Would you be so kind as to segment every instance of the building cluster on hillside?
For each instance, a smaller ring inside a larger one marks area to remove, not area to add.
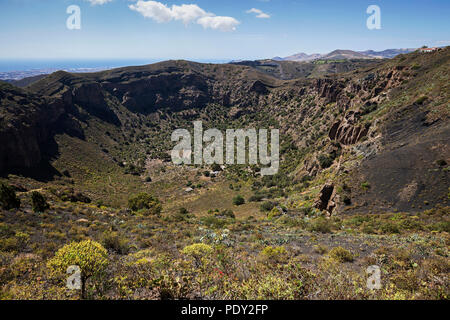
[[[432,48],[421,48],[418,50],[422,53],[429,53],[437,51],[441,49],[442,48],[434,47]]]

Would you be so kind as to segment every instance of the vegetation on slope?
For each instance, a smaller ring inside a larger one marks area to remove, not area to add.
[[[449,48],[431,54],[414,53],[347,72],[309,79],[279,80],[248,66],[230,65],[205,65],[181,61],[172,61],[149,66],[124,68],[93,74],[72,74],[59,72],[34,83],[25,90],[1,84],[1,138],[10,132],[14,146],[7,154],[30,160],[21,163],[28,171],[5,166],[0,203],[16,203],[0,210],[0,294],[3,299],[80,298],[79,293],[65,289],[65,279],[54,275],[47,267],[49,262],[58,260],[65,245],[80,246],[87,241],[95,241],[108,250],[104,272],[86,280],[86,297],[100,299],[186,299],[449,299],[449,287],[449,138]],[[193,120],[202,120],[205,128],[279,128],[281,132],[281,169],[277,175],[261,178],[259,166],[230,166],[221,171],[209,166],[176,166],[168,162],[171,132],[178,128],[192,129]],[[380,266],[382,273],[382,290],[373,291],[366,288],[366,268],[372,265]],[[31,149],[25,143],[43,124],[47,130]],[[48,165],[37,170],[35,166],[43,161]],[[34,160],[35,149],[43,156]],[[45,118],[35,117],[46,109]]]

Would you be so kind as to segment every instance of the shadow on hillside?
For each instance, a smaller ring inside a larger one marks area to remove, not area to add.
[[[30,178],[44,183],[53,181],[56,178],[64,175],[51,165],[53,160],[57,159],[60,155],[59,147],[55,139],[55,134],[60,134],[65,131],[60,128],[53,128],[52,131],[51,137],[44,143],[41,146],[42,159],[38,164],[28,168],[23,167],[11,168],[6,171],[0,173],[0,177],[5,178],[10,174]],[[69,136],[74,136],[83,140],[84,136],[81,132],[71,132],[68,130],[64,130],[70,132]]]
[[[47,161],[43,161],[38,165],[34,167],[30,168],[22,168],[14,169],[0,176],[6,178],[10,174],[27,177],[27,178],[31,178],[37,181],[46,183],[47,182],[53,181],[55,177],[60,177],[63,175],[57,170]]]

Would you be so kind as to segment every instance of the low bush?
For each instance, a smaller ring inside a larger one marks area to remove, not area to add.
[[[329,256],[333,259],[337,261],[342,263],[347,262],[352,262],[354,259],[353,254],[348,250],[344,248],[340,247],[335,247],[329,252]]]
[[[212,216],[207,216],[209,217],[205,217],[201,218],[201,222],[207,226],[213,228],[220,229],[227,225],[229,223],[225,220],[227,219],[220,219],[216,217]]]
[[[287,250],[283,247],[282,246],[278,247],[267,246],[261,251],[260,256],[264,261],[272,263],[279,264],[285,263],[287,262],[289,257],[288,254]]]
[[[321,154],[318,158],[321,168],[324,169],[329,168],[333,163],[334,159],[331,157],[327,155]]]
[[[35,191],[36,192],[33,192],[31,196],[32,200],[32,210],[36,213],[42,213],[49,209],[50,207],[45,197],[40,193]]]
[[[245,199],[240,195],[233,197],[233,204],[237,206],[243,205],[245,203]]]
[[[119,233],[115,232],[105,232],[103,236],[102,243],[105,248],[110,250],[121,255],[125,255],[128,254],[130,249],[128,240],[125,238],[119,235]]]
[[[269,201],[265,201],[267,202],[262,203],[260,207],[260,210],[263,212],[267,212],[272,210],[276,205],[276,203]]]
[[[400,233],[400,230],[398,225],[394,223],[390,222],[386,222],[388,223],[383,223],[381,226],[381,231],[385,234],[396,234]]]
[[[313,220],[312,220],[309,230],[313,232],[327,233],[331,233],[332,225],[331,221],[323,217],[320,217]]]
[[[1,207],[5,210],[17,209],[20,208],[20,200],[16,195],[14,188],[5,184],[1,183],[0,186],[0,203]]]
[[[135,211],[145,210],[148,214],[153,215],[158,215],[160,214],[162,210],[162,206],[159,200],[155,197],[146,193],[141,193],[131,197],[128,201],[128,206],[132,211],[137,212]]]

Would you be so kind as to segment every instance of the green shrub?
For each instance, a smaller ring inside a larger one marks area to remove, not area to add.
[[[243,205],[245,203],[245,199],[240,195],[238,195],[233,198],[233,204],[237,206]]]
[[[76,191],[72,188],[67,188],[55,189],[51,188],[50,191],[62,201],[69,202],[91,203],[91,199],[88,197],[79,192],[74,192]]]
[[[443,222],[438,222],[428,226],[428,229],[431,231],[444,232],[450,233],[450,221],[441,221]]]
[[[49,209],[50,207],[46,199],[43,195],[38,192],[34,191],[36,192],[32,192],[31,199],[32,197],[32,210],[36,213],[40,212],[41,213],[42,213]]]
[[[216,214],[216,216],[220,216],[227,217],[234,219],[235,217],[235,215],[233,211],[231,210],[225,210],[221,211],[222,212]]]
[[[318,158],[321,168],[325,169],[330,167],[333,163],[334,159],[331,157],[327,155],[321,154]]]
[[[70,266],[78,266],[81,272],[82,292],[82,297],[86,298],[85,291],[86,281],[88,278],[100,276],[105,272],[108,264],[108,254],[106,249],[100,244],[90,240],[79,242],[73,242],[64,246],[56,252],[54,257],[48,261],[47,265],[51,272],[56,275],[65,275]]]
[[[142,210],[146,210],[149,214],[154,215],[158,215],[160,214],[162,210],[162,206],[160,202],[157,198],[150,195],[146,193],[141,193],[132,197],[128,200],[128,207],[134,212]]]
[[[202,257],[210,254],[213,252],[213,248],[210,246],[206,244],[200,243],[196,244],[195,244],[187,246],[182,250],[183,254],[197,258],[201,258]]]
[[[276,205],[276,203],[269,201],[265,201],[267,202],[262,203],[260,207],[260,210],[263,212],[267,212],[272,210]]]
[[[20,200],[16,195],[14,188],[5,184],[1,183],[0,186],[0,203],[1,207],[5,210],[17,209],[20,208]]]
[[[310,231],[324,233],[331,233],[331,229],[332,225],[331,221],[323,217],[320,217],[313,220],[312,220],[311,224],[309,228]]]
[[[263,200],[266,196],[265,194],[261,193],[255,193],[255,194],[251,196],[248,200],[250,202],[259,202]]]
[[[12,252],[17,251],[20,249],[19,241],[17,238],[13,237],[9,238],[6,238],[0,239],[0,251],[8,252]]]
[[[193,258],[195,263],[196,267],[199,267],[207,261],[203,259],[206,258],[210,255],[211,255],[213,251],[212,247],[206,244],[200,243],[196,244],[195,244],[187,246],[182,250],[182,253],[187,256]]]
[[[127,164],[124,171],[126,175],[127,174],[128,174],[136,176],[140,176],[145,170],[142,168],[132,164],[128,164],[128,166]]]
[[[366,224],[366,223],[362,225],[362,229],[361,231],[366,234],[375,234],[376,232],[376,231],[372,225],[368,224]]]
[[[396,234],[400,233],[400,230],[397,224],[389,222],[385,223],[384,222],[381,226],[381,231],[386,234]]]
[[[347,262],[352,262],[354,259],[353,254],[348,250],[341,247],[335,247],[329,252],[329,256],[333,259],[337,261],[342,263]]]
[[[370,186],[369,182],[363,182],[361,185],[361,187],[362,189],[367,190],[371,188],[371,184]]]
[[[212,216],[207,216],[209,217],[205,217],[201,218],[201,222],[205,224],[207,226],[213,228],[220,229],[227,225],[229,223],[224,219],[220,219],[216,217]]]
[[[328,248],[324,245],[319,244],[314,246],[314,252],[315,252],[321,255],[326,254],[328,252]]]
[[[274,207],[268,214],[267,216],[269,220],[273,220],[271,219],[282,216],[282,210],[278,209],[280,208]]]
[[[422,105],[426,100],[427,102],[428,98],[427,96],[423,96],[419,98],[418,98],[415,103],[419,105]]]
[[[282,246],[278,247],[267,246],[261,251],[260,255],[263,260],[272,263],[286,263],[288,260],[288,253],[286,249]]]
[[[125,255],[129,253],[129,249],[130,249],[128,240],[122,237],[116,232],[106,232],[103,236],[102,243],[105,248],[113,251],[121,255]]]

